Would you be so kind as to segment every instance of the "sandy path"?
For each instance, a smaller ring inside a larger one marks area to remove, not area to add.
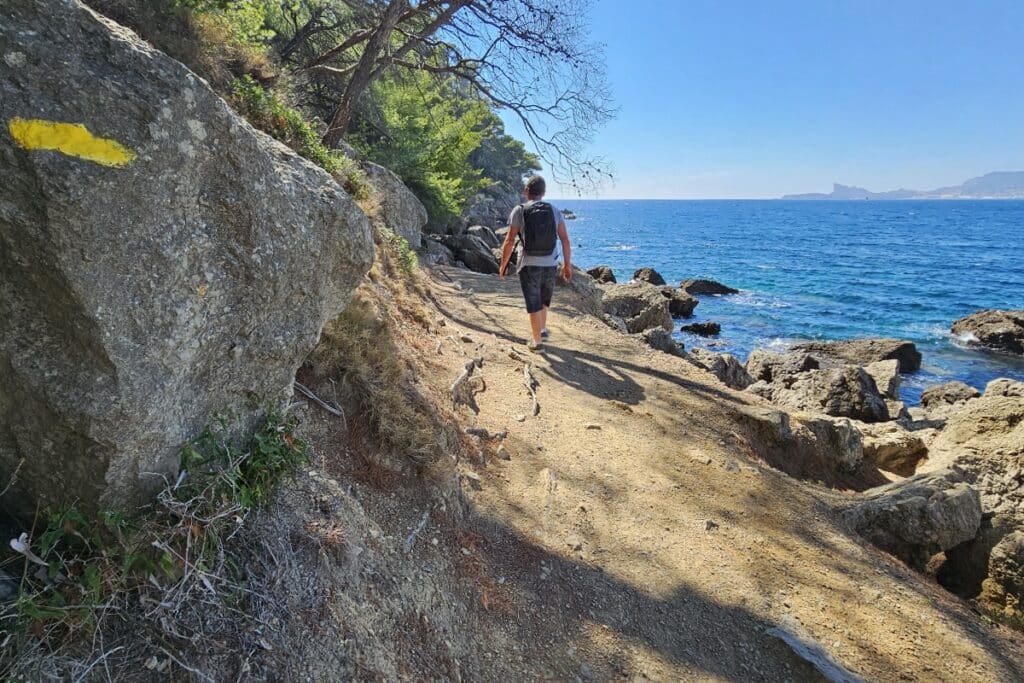
[[[452,380],[466,357],[482,355],[488,390],[477,396],[481,414],[466,420],[494,431],[508,430],[508,461],[488,457],[468,495],[475,525],[486,539],[486,567],[512,603],[506,619],[482,620],[492,642],[507,641],[511,670],[545,677],[758,680],[809,679],[817,674],[766,629],[779,626],[824,648],[836,662],[868,680],[1024,680],[1024,651],[1019,634],[980,625],[965,603],[848,533],[835,519],[827,502],[839,495],[802,483],[745,457],[731,434],[740,429],[736,414],[755,399],[728,390],[702,371],[617,333],[571,307],[572,294],[560,287],[549,325],[553,334],[544,355],[530,355],[540,386],[541,415],[532,417],[520,362],[508,356],[510,344],[523,351],[525,322],[516,282],[451,268],[429,274],[436,309],[447,319],[443,350],[426,380],[439,387]]]

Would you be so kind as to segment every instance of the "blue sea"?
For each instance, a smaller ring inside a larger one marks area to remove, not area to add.
[[[956,378],[982,390],[989,380],[1002,376],[1024,379],[1024,360],[966,348],[949,334],[953,320],[985,308],[1024,308],[1024,201],[739,201],[561,200],[557,206],[575,211],[579,219],[567,223],[574,248],[574,262],[585,269],[603,263],[611,266],[620,282],[628,281],[636,268],[652,266],[671,284],[690,277],[712,278],[742,291],[736,296],[702,296],[692,321],[713,320],[723,325],[720,337],[707,339],[677,332],[675,336],[689,348],[700,347],[734,354],[743,361],[754,348],[782,349],[801,340],[887,336],[913,340],[923,354],[922,370],[903,379],[902,399],[916,405],[923,387]]]

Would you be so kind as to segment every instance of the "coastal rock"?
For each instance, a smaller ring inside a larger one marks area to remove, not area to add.
[[[879,469],[903,476],[910,476],[914,474],[919,463],[927,456],[928,450],[926,440],[934,433],[926,430],[910,432],[897,422],[890,421],[872,424],[858,423],[858,428],[862,435],[864,457]]]
[[[921,355],[912,342],[903,340],[887,338],[868,338],[839,341],[817,342],[806,342],[795,346],[794,350],[803,351],[814,355],[819,361],[829,359],[864,365],[884,360],[894,359],[899,362],[899,373],[914,372],[920,368]]]
[[[430,265],[454,266],[456,261],[454,252],[450,249],[435,239],[434,236],[429,236],[424,240],[425,252],[425,260]]]
[[[290,397],[296,369],[313,347],[325,322],[343,309],[373,260],[372,234],[365,215],[327,173],[244,122],[195,74],[121,27],[99,17],[79,3],[54,0],[4,0],[0,44],[19,50],[20,67],[0,69],[0,313],[0,470],[9,473],[23,460],[17,482],[3,499],[8,511],[31,515],[37,506],[78,505],[85,509],[138,505],[178,471],[181,445],[199,434],[216,414],[235,414],[242,429],[260,418],[260,406]],[[71,138],[94,141],[90,145],[60,147],[60,123]],[[8,124],[20,119],[20,136],[8,135]]]
[[[944,428],[930,445],[928,466],[936,468],[954,466],[963,470],[969,480],[978,486],[986,512],[1015,514],[1024,522],[1024,404],[1024,398],[1011,396],[983,395],[964,404],[962,408],[948,417]]]
[[[721,331],[721,325],[716,322],[709,321],[707,322],[694,323],[681,326],[680,331],[706,337],[718,335]]]
[[[509,226],[503,226],[505,227],[500,227],[494,230],[494,234],[499,239],[499,243],[503,243],[507,237],[509,230]]]
[[[1020,355],[1024,355],[1024,310],[1002,310],[990,309],[971,314],[954,322],[951,329],[952,333],[971,345],[978,346],[991,350]]]
[[[837,417],[847,417],[869,423],[890,420],[887,404],[879,393],[871,376],[861,367],[848,365],[837,368],[811,370],[788,378],[780,385],[773,388],[771,400],[780,405],[807,412],[816,412]]]
[[[1021,528],[1020,522],[1010,515],[1003,514],[999,515],[984,514],[976,537],[945,551],[945,560],[936,574],[936,579],[947,589],[964,598],[976,598],[981,592],[983,583],[989,576],[989,561],[992,551],[1003,538]]]
[[[604,313],[622,319],[630,333],[638,333],[653,327],[659,326],[671,332],[673,326],[668,301],[662,294],[658,287],[642,282],[633,282],[625,284],[598,285],[604,292],[602,303]]]
[[[986,386],[984,396],[996,396],[1024,398],[1024,382],[1003,378],[999,378],[989,382]]]
[[[899,396],[900,381],[899,364],[895,359],[890,359],[867,364],[864,369],[872,378],[875,382],[876,387],[885,399],[889,399],[898,400]]]
[[[673,339],[670,332],[661,327],[655,327],[644,331],[639,335],[645,343],[657,350],[684,358],[685,354],[683,345]]]
[[[739,361],[730,354],[719,354],[700,348],[694,348],[689,353],[690,361],[714,375],[727,386],[734,389],[741,390],[753,384],[753,380]]]
[[[931,408],[941,405],[955,405],[981,396],[978,390],[960,381],[951,381],[942,384],[930,386],[923,391],[920,401],[921,406],[925,408]]]
[[[624,334],[628,334],[629,332],[628,328],[624,320],[620,317],[607,314],[599,316],[606,325],[615,330]]]
[[[604,293],[592,277],[585,272],[574,266],[572,278],[567,282],[560,274],[556,277],[556,287],[567,289],[575,293],[578,298],[576,304],[578,308],[588,314],[600,318],[604,316],[602,301]]]
[[[491,248],[495,248],[501,246],[501,241],[493,230],[487,226],[479,225],[473,225],[466,229],[466,234],[479,238],[484,244]]]
[[[964,481],[963,475],[955,470],[943,470],[924,474],[919,474],[900,482],[877,488],[865,493],[861,501],[843,511],[843,518],[857,533],[876,546],[898,557],[917,570],[923,570],[931,557],[937,553],[974,538],[980,526],[982,514],[978,492]]]
[[[385,226],[404,239],[415,249],[420,247],[423,239],[423,232],[428,220],[427,210],[416,196],[395,173],[384,167],[368,161],[361,161],[360,165],[370,186],[376,210],[370,215],[380,220]]]
[[[662,276],[655,270],[649,267],[644,267],[635,271],[632,278],[634,281],[645,282],[657,286],[665,286],[666,282]]]
[[[777,353],[758,349],[751,352],[745,366],[749,374],[756,380],[770,383],[820,367],[818,361],[808,354],[795,352],[785,353]]]
[[[616,279],[610,266],[606,265],[599,265],[585,271],[599,283],[616,283]]]
[[[800,424],[813,432],[820,447],[832,456],[833,464],[839,471],[851,473],[856,471],[861,465],[864,459],[864,441],[861,433],[850,420],[842,418],[830,418],[808,415],[800,415],[799,420]]]
[[[990,552],[988,566],[988,576],[983,582],[979,603],[992,613],[1001,618],[1019,624],[1024,618],[1024,530],[1018,530],[1004,536]]]
[[[724,295],[735,294],[740,291],[724,285],[713,280],[703,279],[688,279],[680,282],[679,288],[691,295]]]
[[[669,310],[671,315],[675,317],[688,317],[692,316],[693,311],[700,301],[684,292],[683,290],[669,287],[661,287],[660,292],[669,300]]]
[[[468,234],[464,235],[448,235],[443,237],[442,243],[454,253],[457,260],[470,270],[485,274],[497,274],[499,270],[499,263],[494,254],[484,241],[476,236]]]

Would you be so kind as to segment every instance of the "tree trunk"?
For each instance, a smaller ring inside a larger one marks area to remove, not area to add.
[[[391,0],[373,34],[369,39],[346,87],[341,100],[333,113],[326,132],[322,141],[325,146],[332,148],[341,140],[354,114],[359,99],[371,81],[375,63],[388,41],[400,15],[408,6],[408,0]]]

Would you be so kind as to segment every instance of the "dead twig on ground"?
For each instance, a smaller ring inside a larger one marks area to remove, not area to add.
[[[319,398],[316,394],[299,382],[295,380],[294,384],[295,388],[302,394],[328,412],[345,420],[345,415],[340,407],[328,403]]]
[[[453,406],[464,405],[470,408],[473,412],[478,414],[480,411],[475,399],[475,394],[486,389],[486,384],[482,383],[482,388],[477,391],[474,390],[472,382],[470,381],[474,372],[477,368],[482,368],[483,362],[483,358],[477,357],[465,364],[463,372],[456,379],[450,387],[450,391],[453,403]]]
[[[429,510],[424,512],[420,521],[410,534],[405,540],[403,546],[404,552],[408,554],[411,550],[417,538],[426,526],[429,519]]]
[[[539,383],[532,372],[532,364],[525,363],[523,370],[525,380],[524,383],[528,390],[533,400],[532,411],[533,416],[537,416],[540,411],[540,406],[536,390],[539,386]]]

